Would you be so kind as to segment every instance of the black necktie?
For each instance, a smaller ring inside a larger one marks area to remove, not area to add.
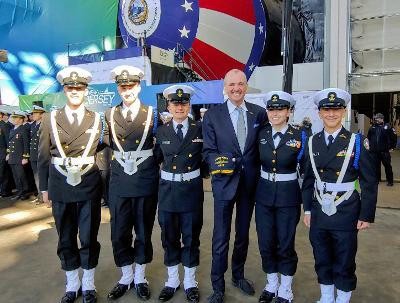
[[[182,124],[178,124],[177,127],[177,135],[180,142],[184,141],[183,140],[183,134],[182,129],[183,125]]]
[[[77,113],[72,113],[73,119],[72,128],[77,128],[79,126],[78,121]]]
[[[279,135],[280,140],[282,138],[283,134],[280,132],[276,132],[273,136],[274,141]]]
[[[127,111],[126,121],[127,123],[131,123],[132,121],[132,113],[130,109]]]
[[[329,143],[328,144],[328,150],[332,144],[334,140],[334,137],[331,135],[329,135],[328,138]]]

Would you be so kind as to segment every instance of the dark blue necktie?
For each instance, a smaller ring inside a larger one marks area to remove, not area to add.
[[[334,139],[335,138],[331,135],[328,136],[328,140],[329,142],[327,148],[328,146],[328,150],[329,149],[333,143]]]
[[[177,127],[177,135],[180,143],[181,142],[183,141],[183,132],[182,130],[183,126],[182,124],[178,124]]]

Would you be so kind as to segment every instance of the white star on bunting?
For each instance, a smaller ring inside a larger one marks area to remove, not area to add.
[[[249,70],[252,71],[253,71],[253,70],[255,67],[254,63],[253,63],[249,66]]]
[[[260,23],[259,27],[258,28],[260,32],[261,35],[264,31],[264,28],[262,24]]]
[[[181,38],[186,37],[184,38],[188,38],[188,34],[190,33],[190,30],[186,29],[185,24],[182,29],[178,29],[178,30],[181,34]]]
[[[193,11],[193,10],[192,6],[193,2],[189,2],[186,0],[185,1],[185,3],[181,5],[184,9],[185,7],[185,12],[188,12],[189,10]]]

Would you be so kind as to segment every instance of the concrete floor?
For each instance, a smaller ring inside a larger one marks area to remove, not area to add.
[[[59,261],[56,253],[57,237],[50,210],[43,206],[36,206],[26,201],[14,203],[0,199],[0,302],[16,303],[29,302],[58,302],[64,291],[64,275],[60,268]],[[355,303],[386,302],[392,303],[400,302],[400,291],[399,287],[400,275],[400,205],[400,184],[396,182],[394,187],[387,187],[382,182],[379,189],[379,206],[376,217],[376,222],[369,230],[360,233],[357,263],[358,286],[351,301]],[[296,245],[299,258],[299,266],[294,282],[295,303],[315,302],[319,297],[319,291],[313,266],[314,265],[306,228],[301,223],[298,227]],[[110,230],[108,210],[103,208],[103,218],[99,233],[99,240],[102,246],[99,264],[96,270],[96,285],[99,297],[98,302],[107,302],[106,295],[119,278],[120,272],[114,265],[110,238]],[[265,275],[261,269],[256,233],[253,219],[251,230],[251,238],[245,276],[255,282],[256,294],[253,298],[243,295],[230,284],[230,268],[226,275],[227,286],[225,303],[258,302],[258,297],[265,284]],[[205,196],[204,227],[201,236],[201,262],[197,276],[202,297],[201,302],[206,302],[206,298],[212,291],[209,277],[211,257],[211,242],[213,222],[212,209],[212,194],[207,192]],[[152,294],[151,302],[158,302],[157,297],[164,284],[166,272],[162,263],[163,255],[160,239],[160,229],[156,221],[153,234],[154,260],[147,268],[147,278],[150,283]],[[132,292],[117,301],[122,303],[139,301]],[[170,302],[187,302],[181,289]]]

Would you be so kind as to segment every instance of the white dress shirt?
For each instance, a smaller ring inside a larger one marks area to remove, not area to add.
[[[279,131],[275,130],[272,126],[272,136],[274,143],[275,148],[279,145],[281,138],[282,137],[278,136],[274,139],[273,135],[274,136],[277,132],[279,132],[283,135],[285,134],[288,129],[288,125],[287,124],[284,128]]]
[[[137,99],[136,101],[132,103],[129,107],[125,105],[124,101],[123,104],[122,114],[125,120],[127,117],[127,112],[130,110],[132,114],[131,115],[131,120],[134,121],[137,116],[139,112],[140,106],[140,101]]]
[[[238,116],[239,114],[237,110],[234,110],[238,107],[235,105],[229,99],[225,102],[227,102],[228,110],[236,135],[237,135],[237,128]],[[244,101],[243,102],[239,107],[243,110],[244,121],[245,123],[246,137],[248,133],[247,126],[247,111],[248,111]]]
[[[65,112],[70,124],[73,124],[74,120],[73,113],[77,113],[78,126],[79,125],[81,124],[85,114],[85,107],[82,103],[76,110],[72,110],[67,104],[65,107]]]
[[[182,124],[184,126],[182,127],[183,139],[186,135],[188,130],[189,124],[188,122],[188,118],[185,119],[185,120],[180,123],[179,123],[174,120],[172,120],[175,133],[177,133],[178,128],[177,127],[178,124]]]
[[[329,143],[329,139],[327,138],[331,135],[332,135],[334,139],[333,140],[334,143],[337,136],[340,132],[342,128],[339,128],[339,129],[334,132],[334,133],[331,134],[327,133],[324,129],[324,133],[325,141],[328,146]]]

